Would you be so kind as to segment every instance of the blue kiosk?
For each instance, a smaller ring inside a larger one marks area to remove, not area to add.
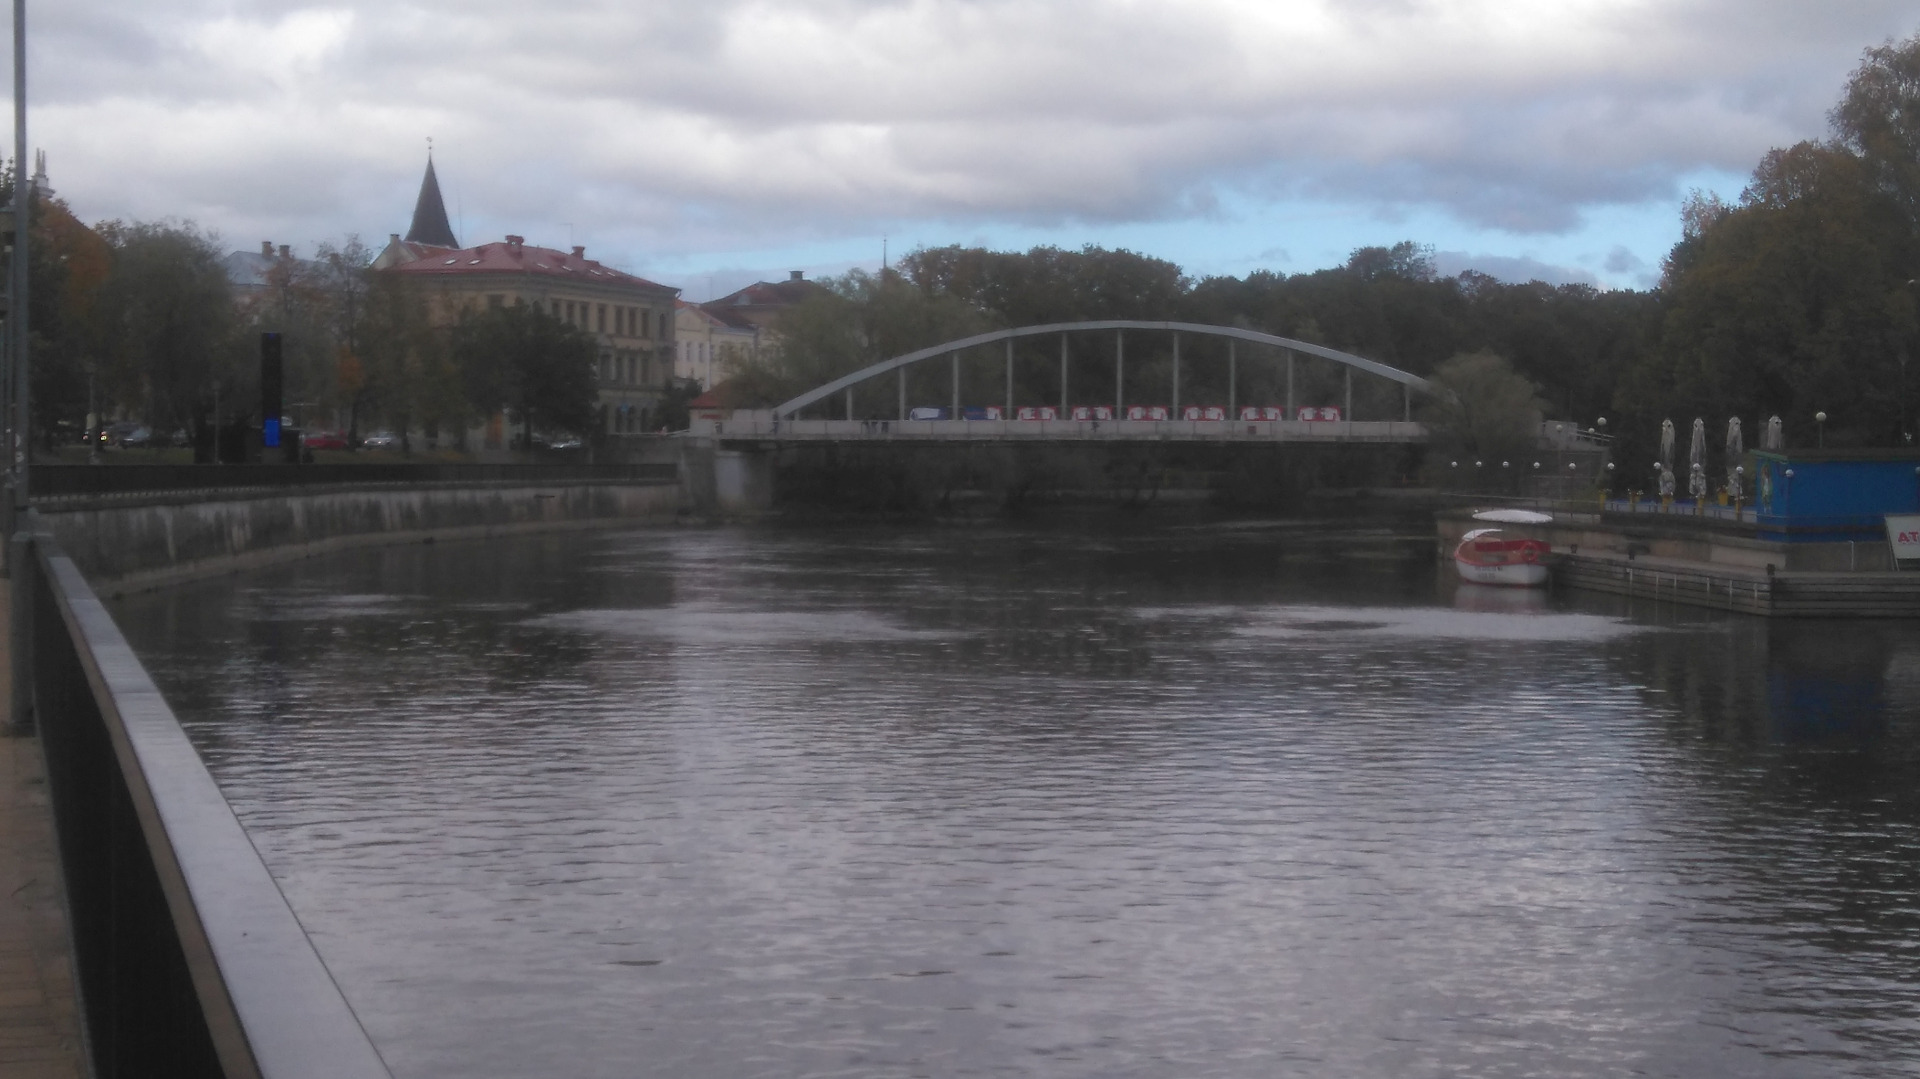
[[[1752,498],[1760,538],[1790,542],[1883,541],[1886,515],[1920,513],[1920,449],[1822,449],[1804,450],[1754,451]]]

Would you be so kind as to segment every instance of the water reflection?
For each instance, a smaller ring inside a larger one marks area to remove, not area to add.
[[[1168,1075],[1890,1075],[1912,1071],[1917,1012],[1920,635],[1907,625],[1771,625],[1608,597],[1458,587],[1436,572],[1425,528],[1355,519],[1167,529],[633,533],[363,552],[121,601],[118,611],[398,1076]]]

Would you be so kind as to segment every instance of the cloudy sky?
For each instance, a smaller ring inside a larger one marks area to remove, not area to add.
[[[832,273],[919,245],[1118,245],[1176,260],[1192,273],[1302,272],[1342,262],[1352,247],[1411,239],[1434,246],[1443,269],[1644,288],[1677,234],[1677,202],[1691,186],[1734,194],[1765,149],[1824,134],[1826,114],[1864,48],[1920,31],[1913,0],[840,0],[336,0],[30,0],[30,142],[48,153],[52,184],[82,218],[190,218],[237,248],[269,239],[302,248],[354,232],[373,243],[406,228],[430,138],[458,237],[473,244],[516,232],[543,246],[587,245],[590,256],[683,288],[695,300],[793,267]]]

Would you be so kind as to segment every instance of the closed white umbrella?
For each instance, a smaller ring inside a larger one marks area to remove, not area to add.
[[[1670,466],[1674,460],[1675,438],[1675,428],[1670,418],[1662,421],[1659,462]]]
[[[1730,497],[1737,501],[1744,497],[1743,482],[1743,474],[1740,462],[1744,454],[1744,442],[1740,418],[1734,417],[1729,420],[1726,444],[1727,489]]]
[[[1784,448],[1784,437],[1782,419],[1776,414],[1768,420],[1763,438],[1762,448],[1766,450],[1777,451]]]
[[[1704,419],[1695,418],[1690,441],[1689,462],[1690,471],[1696,469],[1704,470],[1705,463],[1706,443]]]

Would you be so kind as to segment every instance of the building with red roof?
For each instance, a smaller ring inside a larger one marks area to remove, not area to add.
[[[679,290],[618,270],[586,257],[584,246],[573,246],[570,252],[530,245],[521,236],[509,235],[501,241],[461,248],[448,225],[435,174],[430,160],[407,238],[395,233],[373,264],[374,269],[416,284],[427,299],[429,317],[437,324],[453,324],[464,311],[507,304],[533,303],[593,336],[599,345],[600,363],[598,385],[602,432],[621,433],[649,430],[674,370],[674,311]]]

